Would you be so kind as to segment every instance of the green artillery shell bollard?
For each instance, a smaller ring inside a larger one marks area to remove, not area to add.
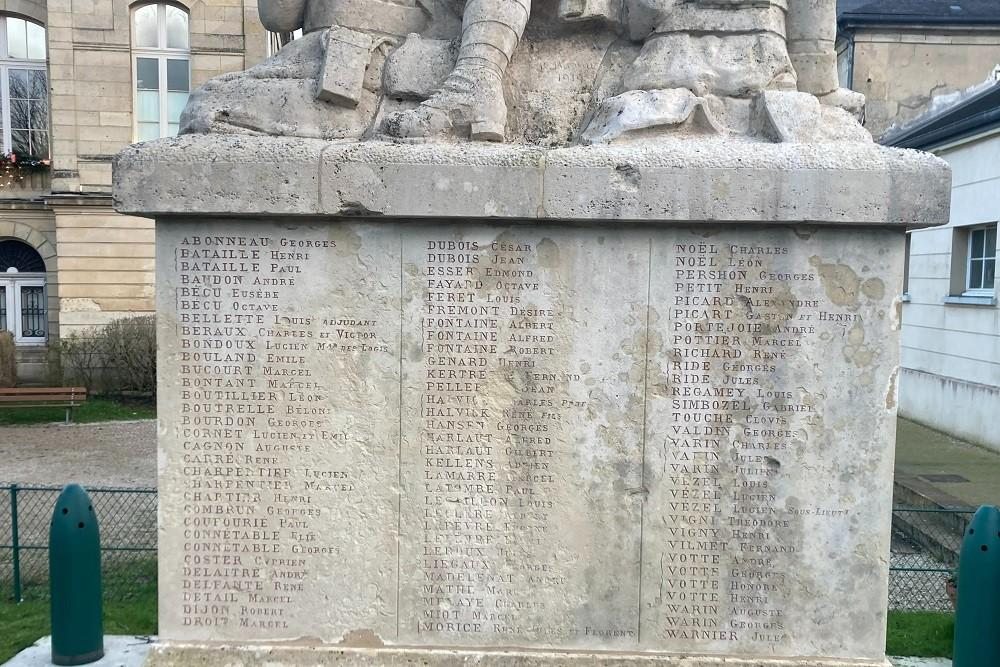
[[[97,518],[87,492],[76,483],[65,487],[57,500],[50,528],[49,565],[51,598],[52,662],[56,665],[80,665],[95,661],[104,656],[103,637],[100,540]]]
[[[994,506],[982,506],[975,514],[966,532],[961,549],[958,576],[958,593],[955,626],[953,667],[982,667],[1000,665],[1000,509]]]

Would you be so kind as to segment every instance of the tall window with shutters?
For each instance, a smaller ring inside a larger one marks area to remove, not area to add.
[[[20,159],[43,161],[49,159],[49,100],[46,64],[46,32],[43,26],[26,19],[7,15],[0,15],[0,91],[2,95],[2,112],[1,117],[3,154],[13,153]]]
[[[132,13],[132,45],[135,88],[134,120],[136,142],[177,135],[180,115],[187,101],[190,90],[190,63],[189,16],[185,9],[171,4],[158,3],[138,6]]]

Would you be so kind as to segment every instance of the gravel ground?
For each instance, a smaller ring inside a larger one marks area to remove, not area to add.
[[[128,422],[105,422],[89,424],[50,424],[34,426],[14,426],[0,427],[0,483],[59,485],[76,482],[88,487],[110,486],[119,487],[156,487],[156,420]]]
[[[889,584],[889,609],[951,612],[953,608],[946,589],[946,583],[950,574],[946,565],[926,554],[916,553],[903,554],[891,553],[890,558],[890,567],[895,569],[890,571]]]

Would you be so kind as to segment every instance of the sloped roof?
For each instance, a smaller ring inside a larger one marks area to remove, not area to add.
[[[955,102],[930,111],[901,127],[891,130],[879,140],[884,145],[908,148],[929,149],[992,130],[1000,126],[1000,81],[991,81],[974,87],[956,96]]]
[[[882,24],[949,24],[958,25],[981,24],[995,24],[1000,26],[1000,0],[838,0],[838,22],[843,27],[847,25]]]

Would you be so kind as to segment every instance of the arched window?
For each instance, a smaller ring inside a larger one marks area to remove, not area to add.
[[[21,159],[44,160],[49,158],[48,105],[48,89],[46,65],[46,35],[44,27],[29,20],[9,15],[0,15],[0,90],[2,94],[2,134],[4,154],[14,153]]]
[[[47,336],[47,311],[45,287],[45,264],[38,252],[28,244],[17,240],[2,240],[0,244],[0,329],[12,331],[17,343],[44,343]]]
[[[189,16],[185,9],[171,4],[158,3],[139,6],[132,12],[132,45],[135,86],[135,137],[138,142],[177,134],[180,115],[188,99],[190,88]]]

